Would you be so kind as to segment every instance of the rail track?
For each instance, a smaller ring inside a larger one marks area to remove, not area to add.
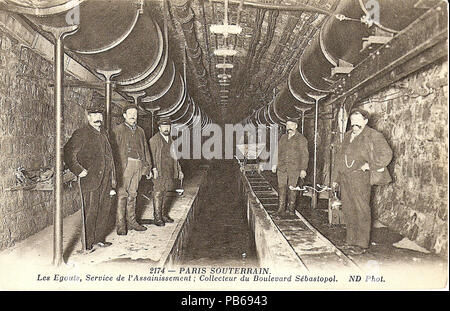
[[[358,265],[349,257],[340,250],[329,240],[315,228],[297,211],[292,215],[281,218],[275,214],[278,208],[278,193],[266,179],[260,173],[247,171],[242,173],[244,180],[256,201],[263,207],[268,214],[275,225],[285,238],[304,265],[308,270],[339,269],[359,269]]]

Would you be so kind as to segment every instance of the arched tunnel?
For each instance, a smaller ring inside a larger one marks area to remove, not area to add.
[[[357,272],[374,278],[364,280],[375,289],[385,286],[412,288],[438,288],[447,282],[448,239],[448,4],[437,0],[0,0],[0,184],[1,190],[0,211],[0,289],[15,274],[31,280],[26,289],[38,284],[53,289],[59,282],[42,282],[31,272],[19,271],[19,261],[36,258],[30,269],[64,267],[66,274],[76,274],[86,288],[94,288],[94,282],[86,283],[86,272],[120,268],[148,281],[148,266],[152,277],[182,276],[195,288],[224,288],[262,286],[264,281],[271,281],[270,287],[299,289],[306,285],[292,272],[293,281],[278,271],[299,271],[305,273],[336,271],[345,275],[332,288],[357,286],[347,274]],[[242,275],[250,275],[254,282],[239,282]],[[155,289],[155,283],[141,283],[142,288]],[[64,288],[78,288],[64,278]],[[109,271],[95,281],[104,282]],[[171,289],[178,283],[164,282]]]

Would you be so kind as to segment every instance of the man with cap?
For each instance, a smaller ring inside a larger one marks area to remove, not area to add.
[[[166,192],[175,189],[175,179],[183,179],[184,176],[179,163],[175,155],[173,143],[170,135],[171,131],[171,121],[167,118],[161,118],[158,122],[159,128],[159,132],[154,135],[149,141],[151,155],[153,163],[153,174],[154,182],[153,195],[154,217],[155,225],[159,226],[163,226],[167,223],[172,223],[174,220],[168,216],[168,204],[165,204],[164,199]]]
[[[116,222],[117,235],[126,235],[128,230],[144,231],[148,228],[139,224],[136,219],[136,201],[139,182],[142,176],[146,175],[147,179],[151,178],[151,169],[152,163],[145,134],[143,129],[137,125],[138,113],[137,107],[132,104],[128,104],[122,110],[124,122],[115,127],[112,132],[112,146],[114,151],[117,174],[118,190],[118,196]]]
[[[382,174],[386,174],[389,182],[391,179],[386,167],[391,162],[393,153],[382,133],[381,133],[367,126],[369,114],[365,109],[357,108],[351,111],[350,116],[351,130],[345,133],[343,142],[336,154],[334,166],[331,178],[333,187],[340,185],[340,189],[342,202],[342,209],[346,226],[346,244],[342,247],[347,249],[351,254],[356,255],[364,253],[368,249],[370,241],[371,221],[371,210],[369,205],[371,189],[370,176],[370,171],[372,170]]]
[[[111,200],[110,196],[114,195],[116,183],[115,176],[115,169],[112,152],[107,133],[102,127],[103,119],[103,109],[98,106],[86,109],[87,125],[75,131],[64,147],[64,161],[71,171],[80,178],[81,191],[86,213],[85,225],[86,233],[86,243],[85,248],[89,250],[95,246],[104,247],[110,246],[112,243],[104,241],[108,233],[110,218],[112,214]]]
[[[298,119],[288,118],[286,122],[286,134],[282,135],[278,143],[278,148],[275,152],[276,162],[278,164],[272,166],[272,171],[277,173],[278,181],[279,207],[277,213],[281,217],[286,215],[286,196],[288,193],[288,206],[287,211],[290,215],[295,213],[295,207],[297,192],[289,189],[289,186],[296,187],[299,178],[305,178],[309,160],[308,144],[307,140],[302,134],[297,131],[298,123]]]

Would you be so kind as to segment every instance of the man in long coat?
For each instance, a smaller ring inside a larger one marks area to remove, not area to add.
[[[302,134],[297,131],[298,124],[296,119],[288,119],[286,122],[286,134],[282,135],[278,143],[276,154],[277,164],[272,167],[272,171],[277,173],[278,181],[279,207],[277,213],[280,216],[285,216],[286,212],[286,194],[289,198],[287,212],[291,214],[295,214],[295,207],[297,192],[292,190],[288,189],[289,186],[296,187],[299,178],[305,178],[309,160],[308,144],[307,140]]]
[[[393,153],[383,135],[379,132],[367,126],[369,113],[362,109],[358,108],[352,110],[350,114],[350,120],[352,129],[345,134],[344,139],[340,148],[336,154],[334,168],[332,174],[332,182],[334,187],[340,184],[340,188],[342,203],[342,209],[346,226],[346,245],[343,247],[348,249],[350,253],[356,255],[364,253],[369,246],[370,241],[371,221],[371,209],[369,205],[371,189],[370,178],[370,170],[374,170],[378,172],[388,174],[386,167],[391,161]]]
[[[155,225],[159,226],[163,226],[167,223],[171,223],[175,221],[168,216],[169,208],[164,200],[167,192],[173,190],[175,187],[175,179],[183,179],[184,176],[179,163],[175,156],[173,148],[173,142],[170,136],[171,126],[170,118],[163,118],[158,121],[159,131],[149,140],[150,150],[153,166],[153,174],[154,182],[153,195],[154,217]]]
[[[71,171],[80,178],[81,190],[86,213],[85,219],[86,231],[86,243],[85,248],[90,250],[94,246],[106,247],[112,244],[104,240],[108,233],[109,225],[112,209],[110,196],[116,194],[114,189],[116,185],[114,165],[112,151],[106,131],[102,128],[103,116],[103,108],[95,107],[86,110],[88,124],[74,132],[64,147],[64,160]]]
[[[124,122],[115,127],[112,134],[112,146],[114,151],[117,175],[118,189],[118,202],[116,222],[117,235],[126,235],[128,230],[144,231],[148,228],[139,224],[136,219],[136,201],[139,182],[142,176],[146,175],[147,179],[151,178],[151,171],[152,163],[147,142],[145,136],[144,130],[137,125],[138,111],[136,106],[131,104],[125,106],[122,111],[123,112]]]

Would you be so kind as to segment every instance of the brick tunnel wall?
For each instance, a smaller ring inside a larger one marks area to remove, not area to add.
[[[0,28],[0,249],[4,249],[52,224],[53,220],[53,191],[4,191],[15,184],[14,170],[21,166],[27,169],[36,169],[48,167],[52,167],[54,162],[54,141],[55,133],[53,89],[47,85],[53,81],[53,65],[48,61],[27,47],[20,44],[12,35],[7,33]],[[65,88],[64,119],[64,142],[68,140],[74,130],[84,124],[84,114],[82,106],[93,100],[93,91],[79,88]],[[64,216],[69,215],[79,209],[79,199],[76,184],[72,188],[64,187]]]
[[[383,133],[394,152],[394,158],[388,168],[395,182],[385,186],[373,186],[371,203],[375,218],[419,245],[435,253],[443,255],[447,253],[448,234],[447,230],[448,218],[448,108],[448,61],[441,61],[412,74],[391,86],[382,90],[361,103],[355,103],[372,113],[368,125]],[[329,155],[327,147],[319,142],[319,146],[324,151],[319,153],[319,181],[324,180],[328,166],[322,155]],[[323,121],[319,124],[320,136],[326,141],[329,137],[331,123]]]

